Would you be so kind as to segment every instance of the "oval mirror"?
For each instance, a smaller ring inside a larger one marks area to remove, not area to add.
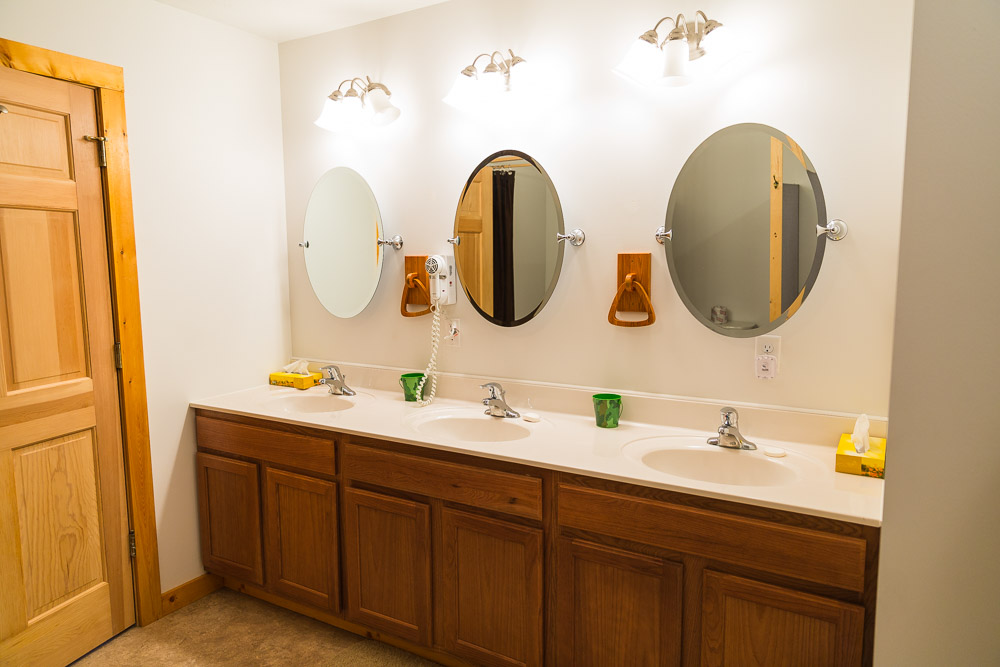
[[[338,167],[326,172],[318,181],[309,199],[304,222],[303,245],[306,268],[311,285],[318,299],[329,312],[337,317],[348,318],[359,314],[370,302],[379,281],[383,258],[383,250],[376,240],[382,237],[382,222],[374,195],[362,176],[350,168]]]
[[[564,250],[557,236],[563,232],[562,211],[556,191],[548,175],[534,159],[520,151],[509,150],[495,153],[481,162],[471,174],[461,196],[455,219],[454,235],[458,240],[455,255],[459,279],[468,297],[478,312],[489,321],[500,326],[518,326],[532,319],[543,307],[551,295],[559,276]]]
[[[684,304],[699,321],[720,334],[737,337],[751,337],[770,332],[796,313],[815,282],[823,256],[826,237],[817,235],[817,224],[827,225],[825,205],[819,179],[809,159],[795,141],[776,129],[760,124],[739,124],[722,129],[705,140],[686,161],[670,194],[665,226],[671,235],[665,246],[671,278]]]

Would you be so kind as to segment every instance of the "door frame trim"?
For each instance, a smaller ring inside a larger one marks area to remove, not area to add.
[[[99,127],[106,138],[107,168],[103,170],[103,184],[110,265],[115,338],[122,346],[119,381],[127,499],[132,529],[135,533],[136,555],[132,562],[137,622],[142,627],[162,617],[162,602],[154,503],[144,362],[141,328],[133,214],[125,116],[123,69],[119,67],[0,38],[0,66],[89,86],[96,90]]]

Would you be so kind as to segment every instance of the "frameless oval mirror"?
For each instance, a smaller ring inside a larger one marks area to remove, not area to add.
[[[379,282],[383,258],[383,248],[376,242],[382,235],[382,222],[374,195],[362,176],[350,168],[338,167],[326,172],[318,181],[310,197],[306,211],[302,243],[308,277],[318,299],[331,314],[343,318],[354,317],[369,304]]]
[[[458,241],[455,252],[458,275],[465,292],[478,312],[489,321],[500,326],[518,326],[532,319],[543,307],[551,295],[559,276],[564,249],[557,236],[563,232],[562,211],[556,191],[548,175],[534,159],[521,151],[508,150],[495,153],[481,162],[471,174],[461,196],[455,219],[454,235]]]
[[[809,159],[795,141],[776,129],[760,124],[739,124],[722,129],[705,140],[686,161],[671,191],[665,225],[671,236],[665,245],[669,270],[676,289],[690,312],[707,327],[726,336],[751,337],[770,332],[796,313],[815,282],[823,258],[826,236],[817,236],[817,224],[827,225],[825,205],[819,179]]]

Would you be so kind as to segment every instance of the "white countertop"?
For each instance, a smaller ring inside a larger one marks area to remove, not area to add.
[[[651,441],[629,445],[633,441],[662,436],[689,436],[696,443],[715,433],[625,421],[615,429],[596,428],[593,418],[561,413],[535,411],[543,418],[538,424],[516,419],[516,425],[530,430],[526,438],[497,442],[471,442],[417,429],[438,417],[455,414],[490,422],[480,403],[440,398],[425,409],[404,401],[400,392],[361,388],[356,397],[335,397],[319,386],[306,390],[263,385],[190,403],[192,407],[336,431],[545,468],[875,526],[881,526],[884,480],[834,472],[835,447],[755,438],[752,431],[743,434],[759,446],[756,452],[725,452],[729,455],[764,458],[764,447],[784,448],[790,455],[767,462],[795,469],[794,482],[774,486],[721,484],[668,474],[643,465],[638,457],[625,454],[640,449]],[[328,411],[327,406],[343,406],[354,404],[348,409]]]

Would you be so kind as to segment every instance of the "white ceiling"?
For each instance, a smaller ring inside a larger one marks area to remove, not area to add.
[[[439,3],[446,0],[158,0],[162,3],[230,25],[279,43],[362,23]]]

